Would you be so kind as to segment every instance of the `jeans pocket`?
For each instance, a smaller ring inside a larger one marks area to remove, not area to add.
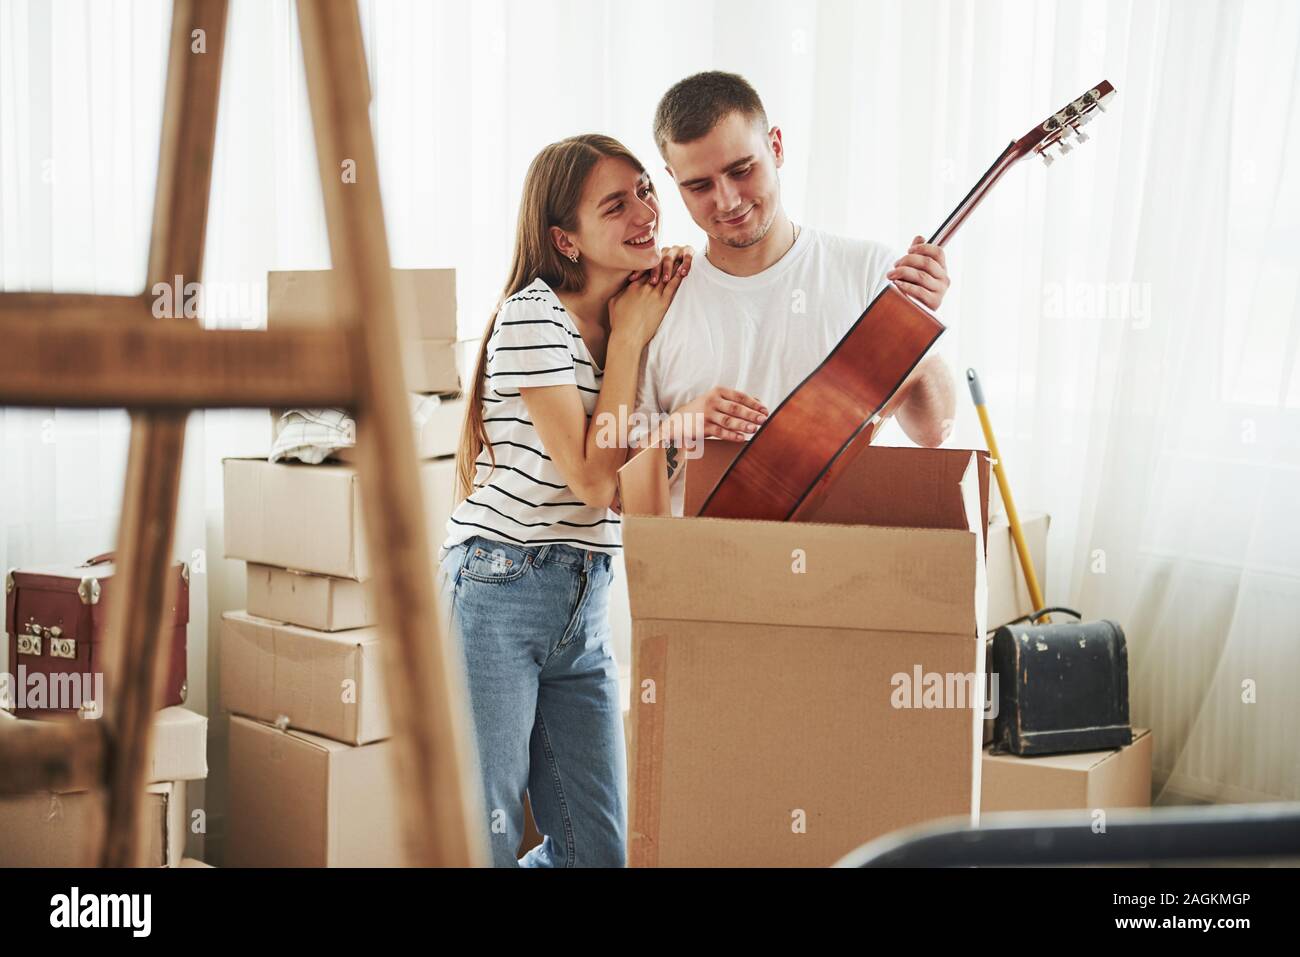
[[[501,584],[515,581],[524,575],[533,564],[531,552],[527,549],[478,537],[471,541],[460,572],[461,576],[478,582]]]

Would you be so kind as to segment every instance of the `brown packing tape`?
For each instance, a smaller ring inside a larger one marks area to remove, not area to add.
[[[634,754],[632,788],[633,813],[631,819],[629,847],[629,867],[657,867],[659,856],[657,837],[660,833],[664,712],[667,702],[668,652],[667,635],[647,638],[635,646],[632,694],[632,742]],[[653,681],[654,703],[642,702],[642,682],[647,678]],[[651,826],[648,833],[644,828],[648,822]]]

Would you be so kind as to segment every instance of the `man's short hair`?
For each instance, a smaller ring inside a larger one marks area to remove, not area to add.
[[[763,129],[767,130],[768,122],[766,112],[755,89],[741,75],[718,71],[709,71],[696,74],[679,81],[664,94],[655,110],[654,135],[658,149],[664,157],[667,143],[689,143],[704,137],[721,121],[734,112],[761,123]]]

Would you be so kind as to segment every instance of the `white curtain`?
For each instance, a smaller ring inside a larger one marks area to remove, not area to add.
[[[385,209],[394,264],[458,269],[460,333],[470,351],[503,283],[523,173],[540,146],[569,134],[599,129],[623,140],[650,168],[664,198],[664,239],[703,246],[656,154],[649,126],[656,99],[676,80],[700,69],[732,69],[750,78],[785,136],[784,201],[796,222],[899,244],[933,230],[1007,143],[1103,77],[1119,90],[1113,109],[1088,128],[1093,140],[1047,170],[1034,160],[1012,171],[948,247],[954,284],[941,312],[949,328],[939,347],[955,371],[978,368],[1020,509],[1051,512],[1047,599],[1122,622],[1129,636],[1134,723],[1155,729],[1155,771],[1165,801],[1300,798],[1300,627],[1300,375],[1298,131],[1300,8],[1282,1],[846,2],[707,0],[686,3],[362,0]],[[0,284],[10,290],[139,291],[144,282],[169,12],[160,0],[0,0]],[[204,271],[223,298],[208,324],[262,325],[266,271],[329,265],[294,8],[288,0],[232,2]],[[6,409],[0,429],[0,551],[7,566],[77,558],[112,546],[125,461],[125,413]],[[221,560],[221,456],[265,453],[270,437],[264,412],[206,411],[190,419],[176,556],[205,558],[207,588],[197,588],[191,639],[192,704],[215,716],[206,670],[219,613],[242,603],[242,564]],[[953,446],[984,444],[963,389]],[[616,605],[618,649],[627,660],[626,604]]]

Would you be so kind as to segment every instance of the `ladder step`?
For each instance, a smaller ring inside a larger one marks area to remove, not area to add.
[[[102,786],[104,780],[107,725],[99,720],[77,720],[57,721],[0,719],[0,794],[25,793],[46,790],[68,790]]]
[[[139,295],[107,295],[72,293],[50,293],[0,292],[0,329],[6,320],[28,318],[39,319],[43,322],[58,322],[92,316],[104,322],[113,323],[151,318],[152,299]]]
[[[75,304],[59,305],[48,318],[22,314],[0,298],[0,405],[17,406],[103,408],[237,408],[353,406],[356,394],[345,335],[339,328],[299,328],[264,330],[204,330],[191,321],[147,318],[131,313],[131,297],[107,297],[124,300],[107,306],[122,321],[106,322],[100,297],[89,297],[85,311],[77,314]]]

